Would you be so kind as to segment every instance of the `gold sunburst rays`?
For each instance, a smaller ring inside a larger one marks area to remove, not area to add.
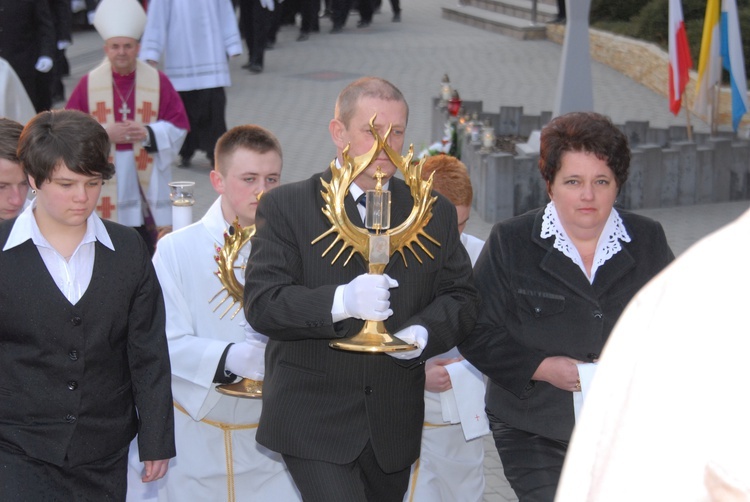
[[[432,216],[432,208],[437,198],[432,195],[432,176],[427,180],[421,180],[421,173],[424,160],[416,164],[411,163],[414,153],[412,144],[406,156],[402,156],[390,147],[388,140],[392,130],[390,125],[384,136],[380,136],[374,125],[376,114],[370,120],[370,130],[375,140],[369,151],[353,159],[348,155],[349,149],[348,145],[343,152],[343,165],[337,170],[334,160],[331,164],[332,178],[330,184],[321,179],[324,189],[321,194],[325,202],[322,212],[326,215],[332,226],[314,240],[313,245],[329,235],[335,235],[334,239],[321,256],[325,256],[341,242],[341,246],[332,261],[332,265],[348,250],[348,255],[344,263],[346,265],[354,254],[358,253],[367,261],[369,246],[369,230],[354,225],[346,215],[344,204],[351,183],[371,165],[381,151],[385,151],[386,155],[402,174],[413,199],[413,204],[410,214],[401,224],[384,232],[390,237],[390,256],[397,252],[401,255],[404,265],[408,267],[405,250],[408,249],[421,264],[423,260],[415,248],[420,248],[430,259],[435,258],[422,241],[422,238],[440,247],[440,243],[426,232],[425,228]]]
[[[224,234],[224,246],[217,248],[217,253],[214,257],[218,265],[217,275],[222,285],[222,289],[213,296],[208,302],[211,303],[224,292],[226,294],[212,311],[216,312],[226,301],[231,301],[228,307],[220,315],[220,320],[237,305],[230,318],[233,319],[241,311],[244,290],[244,286],[236,277],[235,268],[245,269],[244,265],[237,267],[235,263],[240,251],[249,241],[256,231],[255,225],[243,227],[239,226],[239,221],[237,217],[232,224]]]

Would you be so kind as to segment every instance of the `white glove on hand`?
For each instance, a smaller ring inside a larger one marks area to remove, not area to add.
[[[61,40],[57,42],[57,49],[60,50],[64,50],[71,46],[72,42],[68,40]]]
[[[422,325],[413,325],[405,328],[394,334],[393,336],[402,340],[408,343],[416,343],[418,348],[410,351],[398,352],[387,352],[388,355],[396,359],[405,360],[416,358],[420,356],[427,344],[428,338],[428,332]]]
[[[46,73],[51,70],[53,66],[53,62],[51,58],[47,56],[40,56],[35,65],[36,70],[42,73]]]
[[[362,274],[354,279],[343,288],[343,296],[344,310],[348,316],[363,320],[384,321],[394,313],[389,307],[390,288],[398,286],[398,282],[392,279],[387,274]]]
[[[264,335],[257,333],[249,324],[245,323],[245,341],[231,345],[228,351],[225,363],[225,369],[230,372],[240,376],[254,380],[261,381],[264,379],[265,366],[265,349],[268,338]]]
[[[267,9],[272,12],[273,12],[275,7],[274,2],[274,0],[260,0],[261,6]]]

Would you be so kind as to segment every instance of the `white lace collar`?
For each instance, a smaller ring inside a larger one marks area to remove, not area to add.
[[[593,283],[596,271],[609,259],[622,249],[620,241],[628,242],[632,241],[624,226],[621,217],[615,208],[612,209],[599,239],[591,270],[591,276],[587,275],[582,259],[577,249],[570,240],[560,222],[554,202],[550,200],[544,211],[540,237],[545,239],[554,235],[555,239],[553,247],[561,252],[579,266],[591,284]]]

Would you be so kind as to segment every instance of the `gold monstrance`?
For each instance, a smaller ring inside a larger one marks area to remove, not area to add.
[[[219,267],[216,273],[223,287],[208,303],[212,302],[223,293],[226,293],[214,310],[215,313],[227,300],[231,300],[228,307],[220,315],[221,320],[236,305],[238,305],[230,317],[232,320],[242,309],[244,286],[237,278],[235,269],[245,270],[245,265],[235,266],[239,252],[249,241],[255,231],[255,224],[242,228],[239,224],[239,219],[235,218],[233,223],[224,234],[224,246],[217,249],[216,261]],[[216,390],[221,393],[235,397],[250,398],[262,398],[262,382],[244,378],[238,382],[216,386]]]
[[[370,121],[370,130],[376,140],[368,152],[353,159],[348,155],[349,145],[343,150],[343,165],[337,169],[334,160],[331,164],[332,179],[330,183],[321,180],[325,190],[321,192],[326,205],[321,209],[333,226],[311,242],[315,244],[329,235],[335,235],[334,240],[322,254],[323,257],[341,241],[342,245],[332,260],[332,265],[349,248],[349,252],[344,267],[355,253],[359,253],[368,264],[368,271],[372,274],[383,274],[391,256],[398,252],[408,268],[405,252],[407,248],[421,264],[422,260],[415,250],[416,245],[430,258],[435,258],[421,241],[420,236],[438,246],[439,242],[424,231],[432,216],[432,207],[437,199],[432,194],[432,176],[427,180],[422,180],[421,175],[423,160],[417,164],[412,164],[413,144],[404,158],[386,143],[393,127],[390,127],[382,138],[374,127],[375,115]],[[413,207],[407,219],[395,228],[390,228],[390,194],[382,189],[380,167],[375,176],[378,180],[376,189],[367,191],[367,208],[366,229],[352,223],[347,216],[344,205],[350,186],[377,158],[382,150],[403,175],[413,199]],[[329,344],[332,348],[352,351],[376,353],[415,350],[416,344],[407,343],[389,334],[382,321],[366,320],[362,330],[355,336],[334,341]]]

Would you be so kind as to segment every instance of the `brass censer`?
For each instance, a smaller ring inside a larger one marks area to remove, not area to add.
[[[221,290],[208,301],[211,303],[224,292],[224,296],[214,309],[215,313],[225,302],[230,301],[229,305],[220,315],[220,320],[237,305],[230,318],[233,319],[242,309],[244,286],[237,278],[235,270],[245,270],[245,264],[235,265],[241,249],[248,244],[256,229],[254,224],[243,228],[238,224],[240,219],[236,218],[224,234],[224,246],[218,249],[215,258],[219,268],[216,274],[223,286]],[[263,382],[246,378],[242,378],[238,383],[218,385],[215,391],[230,396],[244,398],[261,398]]]
[[[342,151],[343,165],[338,169],[334,160],[331,164],[332,179],[330,183],[322,180],[325,205],[322,210],[331,224],[330,228],[311,242],[315,244],[330,235],[334,235],[334,240],[322,254],[323,257],[341,242],[341,247],[333,258],[332,265],[348,250],[345,267],[354,254],[358,252],[367,263],[369,274],[383,274],[391,256],[398,252],[408,268],[405,251],[409,250],[420,264],[422,259],[414,248],[419,247],[430,259],[434,257],[419,238],[423,238],[437,246],[441,244],[424,231],[432,216],[432,208],[438,197],[432,196],[432,176],[427,180],[422,180],[421,173],[424,160],[415,164],[411,163],[414,153],[412,144],[406,156],[402,156],[388,145],[387,141],[392,130],[391,126],[382,137],[374,127],[375,115],[370,121],[370,130],[376,141],[368,152],[354,158],[349,156],[349,145]],[[413,199],[413,206],[407,219],[394,228],[390,228],[390,193],[382,188],[382,174],[378,166],[375,176],[377,182],[376,189],[366,191],[366,210],[365,229],[353,224],[346,214],[344,202],[349,193],[349,187],[377,158],[381,151],[385,151],[386,155],[402,174]],[[388,333],[383,321],[366,320],[362,329],[354,336],[330,342],[332,348],[359,352],[378,353],[416,350],[417,344],[404,342]]]

